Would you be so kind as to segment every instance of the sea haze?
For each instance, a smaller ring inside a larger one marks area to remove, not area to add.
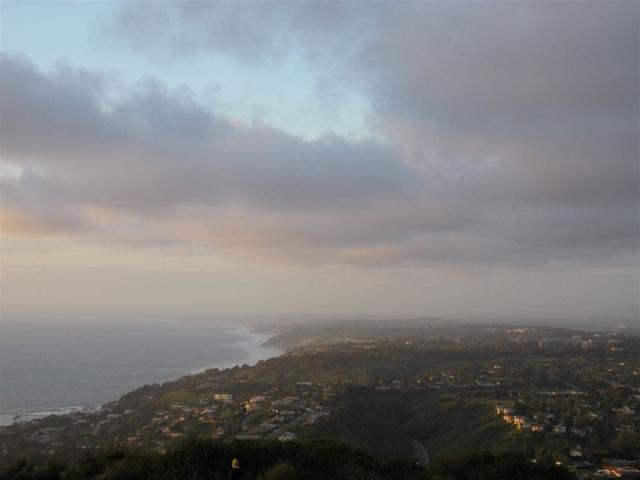
[[[14,415],[53,409],[81,406],[98,406],[144,384],[159,383],[180,377],[185,374],[213,367],[227,367],[244,363],[252,363],[279,354],[279,350],[260,346],[269,336],[253,332],[248,326],[207,322],[184,321],[164,321],[141,323],[133,322],[129,325],[71,325],[41,326],[4,323],[0,343],[0,413],[4,424],[11,420]]]

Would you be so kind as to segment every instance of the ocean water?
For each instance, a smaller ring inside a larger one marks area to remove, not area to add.
[[[29,325],[4,323],[0,332],[0,424],[11,423],[15,415],[29,413],[33,416],[41,415],[50,410],[89,406],[96,407],[144,384],[161,383],[181,376],[214,367],[222,368],[244,363],[253,364],[260,360],[281,354],[279,350],[261,346],[270,336],[253,332],[248,326],[199,321],[164,321],[111,325]]]

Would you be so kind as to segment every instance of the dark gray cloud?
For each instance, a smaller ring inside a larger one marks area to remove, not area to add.
[[[393,93],[392,98],[381,96],[377,100],[379,108],[422,116],[428,111],[457,128],[475,130],[482,124],[489,131],[509,126],[505,120],[553,119],[589,113],[597,115],[637,114],[638,4],[632,1],[594,2],[498,2],[479,3],[406,2],[404,8],[390,9],[380,20],[380,28],[384,35],[373,36],[362,55],[362,62],[387,74],[375,81],[384,93]]]
[[[2,154],[23,173],[2,178],[3,205],[21,218],[40,218],[49,210],[61,216],[53,227],[126,242],[132,232],[156,242],[179,242],[264,253],[294,261],[369,264],[429,264],[433,263],[538,265],[550,262],[635,262],[640,233],[638,140],[639,96],[638,6],[636,2],[407,2],[400,4],[360,2],[302,2],[286,9],[275,3],[184,2],[128,3],[114,23],[121,38],[155,54],[220,52],[244,62],[276,62],[291,54],[342,71],[340,88],[356,88],[370,97],[373,113],[369,124],[381,141],[352,141],[333,134],[311,142],[261,124],[243,124],[205,108],[188,89],[170,90],[153,80],[129,89],[114,85],[105,76],[69,67],[45,74],[24,60],[3,57],[0,72]]]
[[[399,161],[399,150],[373,141],[351,142],[330,134],[316,141],[306,141],[260,124],[244,125],[211,113],[195,101],[189,90],[170,91],[156,82],[148,82],[131,90],[121,91],[110,101],[98,76],[66,68],[49,75],[44,74],[28,63],[4,56],[0,67],[2,102],[2,148],[5,158],[23,167],[27,173],[18,180],[10,179],[4,187],[8,202],[22,193],[39,192],[57,200],[136,210],[159,209],[190,203],[212,205],[236,201],[271,209],[344,207],[391,195],[409,199],[420,183],[410,169]]]
[[[403,4],[405,8],[391,9],[380,20],[381,35],[374,36],[362,52],[358,65],[375,104],[378,128],[398,142],[410,145],[415,162],[453,163],[457,170],[463,162],[471,169],[481,168],[490,158],[496,172],[473,186],[487,195],[540,203],[636,204],[639,196],[638,172],[639,62],[638,2],[608,2],[530,2],[444,3],[418,2]]]
[[[511,2],[498,0],[487,2],[406,1],[399,5],[379,2],[348,2],[254,3],[241,7],[225,2],[166,2],[149,16],[149,4],[132,1],[121,10],[114,24],[122,38],[132,41],[132,34],[154,39],[153,49],[167,51],[167,44],[180,45],[180,53],[202,51],[226,54],[243,61],[303,54],[323,67],[341,63],[343,88],[360,88],[368,94],[374,109],[372,127],[405,150],[411,161],[428,165],[433,176],[459,175],[466,169],[474,179],[473,190],[507,200],[516,194],[531,202],[574,202],[630,204],[639,198],[638,172],[640,92],[639,5],[634,0],[541,2],[537,1]],[[481,178],[488,164],[497,166],[483,185]]]

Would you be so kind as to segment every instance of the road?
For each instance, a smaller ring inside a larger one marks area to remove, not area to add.
[[[428,467],[430,462],[429,457],[427,450],[419,441],[413,440],[412,443],[412,448],[413,454],[417,461],[421,466]]]

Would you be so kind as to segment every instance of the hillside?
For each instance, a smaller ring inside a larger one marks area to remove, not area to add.
[[[146,385],[94,411],[57,415],[0,428],[0,469],[23,459],[40,467],[53,460],[74,464],[89,454],[99,457],[116,448],[145,456],[165,453],[190,440],[227,442],[251,440],[263,442],[336,438],[384,463],[388,460],[433,465],[448,457],[490,450],[497,456],[510,451],[530,460],[559,462],[572,468],[598,470],[607,458],[637,459],[640,430],[640,392],[637,350],[640,344],[638,337],[582,333],[534,327],[473,326],[454,331],[434,329],[432,337],[424,338],[421,326],[413,337],[405,335],[378,341],[370,339],[368,330],[350,341],[322,343],[294,349],[279,357],[229,369],[212,369],[163,384]]]

